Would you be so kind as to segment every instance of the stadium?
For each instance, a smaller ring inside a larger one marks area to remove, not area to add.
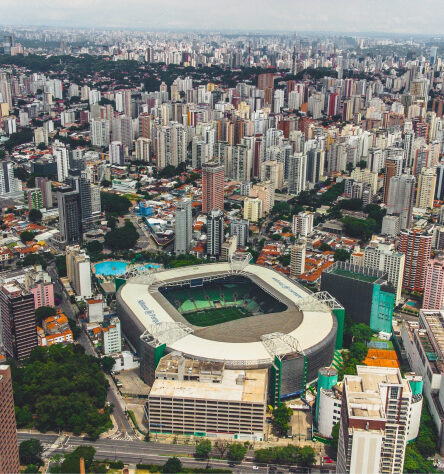
[[[269,387],[272,403],[300,394],[310,382],[316,379],[319,368],[329,366],[333,360],[335,349],[341,349],[344,313],[343,308],[326,292],[314,294],[279,272],[249,263],[249,255],[231,261],[142,273],[128,278],[125,284],[119,288],[117,295],[118,312],[125,336],[138,351],[141,361],[141,376],[149,384],[153,384],[155,368],[165,354],[175,351],[181,353],[185,358],[222,363],[228,369],[269,369]]]

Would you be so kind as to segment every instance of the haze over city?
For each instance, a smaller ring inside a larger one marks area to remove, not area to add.
[[[308,2],[301,0],[280,0],[273,2],[262,0],[227,0],[221,3],[208,2],[204,0],[166,0],[161,2],[149,0],[127,0],[123,3],[116,0],[64,0],[55,2],[51,0],[21,0],[17,2],[10,2],[7,8],[3,8],[1,18],[2,24],[21,25],[34,25],[66,27],[79,27],[140,28],[147,30],[167,29],[196,30],[236,30],[242,32],[262,30],[270,32],[289,31],[319,31],[349,33],[376,32],[411,34],[443,34],[444,11],[441,0],[424,0],[419,3],[413,0],[334,0],[318,0],[314,2]]]

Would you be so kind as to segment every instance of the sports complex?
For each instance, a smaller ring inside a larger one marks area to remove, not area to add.
[[[119,289],[117,295],[118,312],[125,336],[138,351],[141,361],[141,376],[149,385],[153,383],[155,370],[161,358],[168,353],[177,352],[187,359],[223,363],[226,369],[269,369],[268,388],[271,403],[301,394],[309,383],[317,378],[318,370],[331,364],[336,350],[342,347],[344,310],[327,292],[314,293],[274,270],[249,263],[250,255],[227,262],[213,263],[160,271],[150,270],[130,277]]]

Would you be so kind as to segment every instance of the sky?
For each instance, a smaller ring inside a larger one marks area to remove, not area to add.
[[[248,31],[326,31],[347,33],[374,32],[413,34],[444,34],[444,0],[218,0],[58,0],[0,0],[0,25],[26,25],[66,27],[92,27],[135,28],[148,30],[201,30],[220,31],[225,30]]]

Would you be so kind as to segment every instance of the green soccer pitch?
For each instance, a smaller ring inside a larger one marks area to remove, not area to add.
[[[182,315],[190,324],[201,327],[210,326],[248,317],[253,315],[252,313],[243,308],[237,307],[225,307],[223,308],[219,308],[204,310],[183,314]]]

